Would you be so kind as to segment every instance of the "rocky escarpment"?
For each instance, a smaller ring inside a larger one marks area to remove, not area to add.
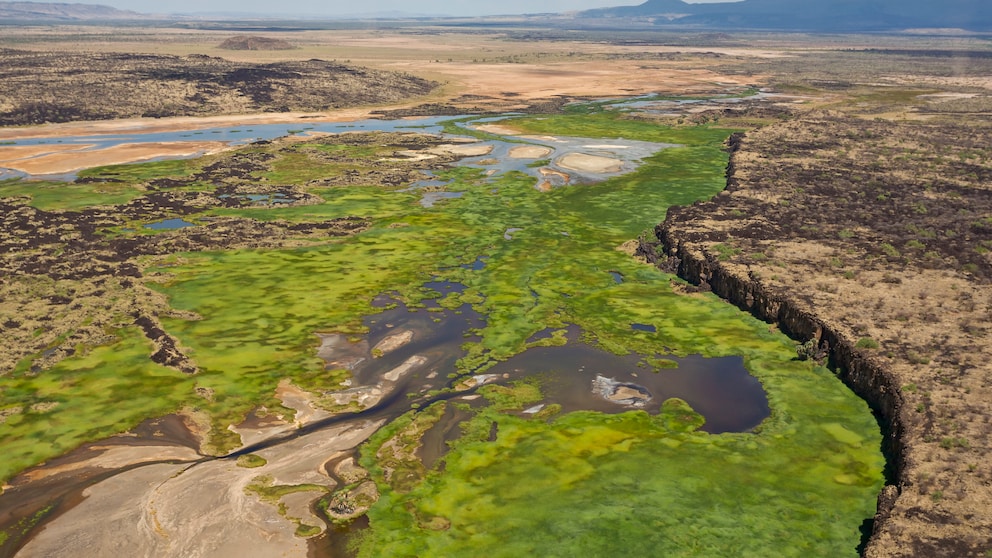
[[[966,128],[956,137],[946,128],[929,124],[859,120],[831,113],[810,113],[794,119],[731,138],[726,189],[711,200],[669,210],[666,220],[656,228],[657,243],[641,241],[640,253],[655,264],[781,328],[801,344],[806,356],[828,359],[839,376],[876,411],[884,430],[889,483],[880,496],[874,526],[863,550],[866,556],[986,556],[992,548],[992,477],[988,400],[992,400],[988,326],[992,321],[992,290],[988,285],[988,245],[992,240],[980,215],[989,202],[988,162],[969,155],[971,132]],[[937,150],[962,153],[954,159],[928,156]]]
[[[841,379],[856,393],[866,400],[879,417],[884,429],[883,451],[889,464],[890,483],[880,495],[874,527],[874,532],[884,528],[899,492],[899,481],[904,471],[904,431],[900,417],[904,407],[897,378],[879,362],[855,347],[856,341],[847,338],[802,304],[786,295],[771,293],[758,281],[742,270],[721,263],[716,255],[682,238],[678,226],[678,208],[673,208],[669,218],[655,229],[662,254],[659,258],[655,246],[642,246],[641,254],[651,254],[659,266],[702,288],[710,289],[720,297],[763,320],[777,325],[785,333],[796,340],[810,340],[824,352]]]

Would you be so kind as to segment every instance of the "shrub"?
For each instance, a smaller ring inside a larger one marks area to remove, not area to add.
[[[864,337],[859,339],[856,343],[856,348],[869,349],[877,349],[879,346],[878,342],[868,337]]]

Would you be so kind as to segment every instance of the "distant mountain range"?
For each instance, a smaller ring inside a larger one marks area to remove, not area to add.
[[[639,5],[582,11],[579,16],[584,19],[633,19],[659,26],[672,25],[718,28],[787,30],[833,32],[844,31],[887,31],[909,29],[959,28],[974,31],[992,31],[992,0],[747,0],[736,2],[689,4],[680,0],[649,0]]]
[[[759,29],[783,31],[835,32],[859,32],[896,31],[912,29],[961,29],[977,32],[992,32],[992,0],[747,0],[732,2],[691,4],[678,0],[649,0],[639,5],[622,6],[571,13],[567,19],[580,26],[607,25],[611,27],[638,26],[693,28],[714,30],[735,29]],[[138,13],[95,4],[0,1],[0,24],[36,21],[71,22],[160,19],[165,16]],[[408,13],[379,13],[347,16],[342,18],[368,17],[405,19],[413,16]],[[233,14],[196,14],[198,18],[222,20],[236,19]],[[554,26],[561,26],[562,20],[556,19]],[[487,18],[477,18],[483,25]],[[323,19],[312,15],[313,20]]]
[[[148,19],[154,16],[135,12],[116,9],[108,6],[88,4],[70,3],[9,2],[0,2],[0,21],[6,22],[27,21],[84,21],[115,20],[133,20]]]

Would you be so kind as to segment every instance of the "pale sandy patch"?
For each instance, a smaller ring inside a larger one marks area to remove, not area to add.
[[[279,512],[280,503],[294,516],[319,526],[323,524],[309,513],[305,496],[290,494],[271,504],[246,489],[257,476],[268,475],[276,485],[316,484],[330,490],[336,486],[321,468],[328,457],[350,451],[381,427],[383,421],[358,421],[324,429],[256,452],[268,462],[256,470],[238,467],[233,460],[215,460],[191,467],[187,464],[150,465],[123,472],[87,488],[80,503],[49,523],[30,540],[20,552],[25,556],[72,556],[84,548],[86,556],[208,556],[218,558],[256,556],[307,557],[307,541],[295,535],[296,525]],[[305,493],[311,502],[323,494],[324,489]]]
[[[509,157],[517,159],[539,159],[550,155],[553,151],[553,149],[542,146],[520,146],[512,148],[509,152]]]
[[[396,382],[414,370],[426,364],[427,358],[420,355],[416,355],[409,358],[400,365],[386,373],[383,377],[386,382]]]
[[[34,175],[69,173],[83,169],[106,165],[122,164],[152,160],[161,157],[184,157],[217,152],[229,148],[226,143],[213,141],[205,142],[169,142],[124,144],[108,148],[84,151],[60,149],[55,146],[49,146],[47,155],[43,150],[32,158],[0,159],[0,167],[8,168]]]
[[[114,446],[93,446],[91,450],[101,452],[99,455],[83,460],[55,467],[45,467],[26,472],[22,477],[31,482],[57,475],[88,468],[119,469],[136,464],[169,461],[195,461],[201,457],[192,449],[180,446],[138,446],[116,445]]]
[[[436,159],[437,155],[420,151],[409,150],[405,150],[395,153],[402,157],[384,158],[379,160],[383,162],[413,162]]]
[[[741,85],[753,82],[755,77],[729,76],[705,69],[685,69],[646,64],[642,61],[622,60],[598,61],[575,61],[541,64],[498,64],[458,62],[431,64],[432,72],[445,76],[460,93],[488,97],[499,94],[509,101],[515,100],[524,104],[529,100],[550,98],[559,96],[597,98],[636,95],[652,92],[679,91],[685,93],[714,91],[714,83]],[[422,62],[406,61],[388,65],[388,69],[397,69],[413,72],[424,69]]]
[[[372,352],[373,356],[381,356],[389,353],[407,344],[413,339],[415,333],[411,330],[404,330],[390,335],[383,339],[372,348]]]
[[[520,131],[509,126],[501,124],[483,124],[479,125],[473,126],[477,130],[498,135],[520,135]]]
[[[81,151],[95,147],[95,144],[62,144],[58,145],[34,145],[12,146],[0,146],[0,166],[11,168],[9,163],[19,161],[29,160],[40,156],[60,153]]]
[[[171,132],[229,126],[244,126],[256,124],[300,124],[326,122],[343,122],[371,118],[371,107],[359,109],[344,109],[326,113],[303,113],[299,112],[229,115],[194,117],[138,118],[112,120],[73,122],[11,128],[0,128],[0,140],[8,140],[26,138],[49,138],[75,136]],[[410,106],[405,104],[387,108],[400,108]]]
[[[622,168],[622,161],[613,158],[591,155],[580,153],[570,153],[558,159],[557,164],[564,168],[581,172],[602,173],[606,173],[619,172]]]
[[[487,155],[493,151],[493,145],[477,144],[460,145],[450,144],[443,144],[427,150],[433,153],[450,154],[469,157]]]
[[[288,379],[284,379],[279,384],[276,391],[276,396],[282,403],[286,407],[295,410],[295,422],[299,427],[325,418],[329,417],[330,413],[316,407],[313,401],[314,395],[296,386]]]

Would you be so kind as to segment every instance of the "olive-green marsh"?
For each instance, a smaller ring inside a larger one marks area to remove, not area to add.
[[[193,406],[210,415],[213,445],[228,450],[237,444],[227,427],[260,406],[286,414],[274,392],[283,378],[313,392],[335,389],[348,372],[327,370],[316,356],[317,332],[363,333],[362,318],[374,312],[372,298],[387,292],[413,307],[431,293],[421,286],[432,279],[465,284],[439,302],[449,309],[469,303],[487,319],[477,342],[467,342],[454,375],[473,373],[527,349],[527,339],[548,328],[581,327],[587,341],[614,352],[665,355],[740,356],[766,389],[772,414],[755,432],[713,435],[697,431],[699,416],[674,399],[655,409],[610,415],[587,412],[525,418],[510,412],[541,399],[539,385],[489,386],[482,391],[491,405],[474,407],[461,436],[438,464],[401,486],[392,486],[379,461],[378,448],[417,418],[414,412],[385,427],[361,452],[383,495],[369,513],[372,526],[353,541],[360,556],[606,556],[620,552],[641,556],[854,556],[882,483],[881,435],[868,408],[825,369],[796,360],[793,341],[711,295],[681,295],[670,286],[675,279],[615,249],[662,221],[667,207],[709,197],[721,191],[727,157],[722,143],[731,130],[705,127],[668,128],[596,111],[514,121],[514,125],[535,133],[585,137],[612,137],[680,144],[646,159],[637,171],[597,184],[575,185],[539,193],[532,178],[516,172],[489,178],[472,168],[451,174],[447,189],[465,194],[423,209],[416,194],[372,185],[311,189],[326,201],[322,205],[263,209],[211,210],[215,213],[300,221],[355,215],[371,218],[373,227],[353,237],[290,250],[247,250],[183,254],[149,263],[148,272],[175,309],[194,312],[202,319],[162,319],[201,368],[193,377],[140,361],[149,344],[126,327],[115,345],[93,349],[39,376],[21,375],[0,379],[5,405],[42,398],[61,405],[2,425],[3,445],[26,457],[4,469],[3,477],[46,457],[35,446],[58,443],[59,452],[150,417]],[[300,159],[300,166],[273,164],[274,181],[300,183],[341,170]],[[655,332],[632,330],[631,323],[654,326]],[[490,442],[491,423],[498,423],[498,437]],[[482,255],[486,266],[467,266]]]

